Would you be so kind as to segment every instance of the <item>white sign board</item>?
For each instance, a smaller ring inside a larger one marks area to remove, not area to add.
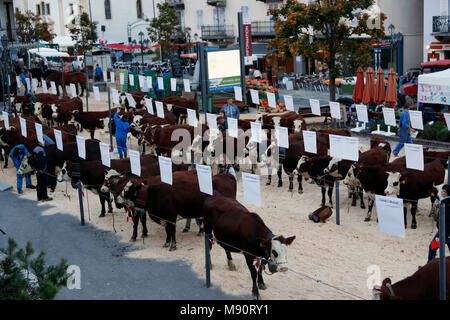
[[[286,84],[286,90],[292,90],[294,89],[293,82],[294,81],[287,81]]]
[[[26,86],[27,91],[30,91],[31,87],[30,80],[29,78],[25,78]]]
[[[450,130],[450,113],[444,113],[445,120],[447,125],[448,130]]]
[[[157,116],[160,118],[164,119],[164,107],[163,102],[157,101],[155,101],[156,108],[157,112]]]
[[[332,118],[334,119],[341,120],[340,103],[336,102],[331,102],[330,100],[330,113]]]
[[[153,86],[152,78],[151,76],[147,76],[146,78],[147,84],[147,88],[148,86],[149,90],[154,87]]]
[[[213,195],[212,175],[211,168],[210,166],[207,166],[196,164],[197,175],[198,179],[199,187],[201,192],[206,194]]]
[[[393,108],[389,108],[385,107],[381,110],[383,110],[383,113],[384,121],[386,125],[395,127],[397,124],[396,122],[395,111]]]
[[[112,94],[113,99],[113,103],[116,104],[120,104],[119,93],[118,95],[118,90],[112,88],[110,89]]]
[[[70,82],[70,86],[71,94],[73,98],[77,97],[76,89],[75,84],[71,83]]]
[[[111,166],[111,162],[109,150],[109,146],[108,144],[102,143],[100,141],[100,146],[101,160],[103,165],[110,168]]]
[[[268,92],[267,91],[267,95],[269,107],[274,108],[276,108],[276,98],[274,93]]]
[[[242,178],[244,194],[244,201],[249,204],[255,205],[259,207],[261,206],[260,187],[260,176],[243,172],[242,173]]]
[[[277,126],[276,128],[277,136],[278,146],[284,148],[289,148],[289,135],[288,128],[280,126]]]
[[[259,92],[256,90],[250,89],[250,90],[252,101],[254,104],[259,105],[260,103],[259,96]]]
[[[228,130],[228,135],[231,137],[238,138],[238,120],[233,118],[227,118]]]
[[[242,88],[238,86],[234,86],[233,89],[234,87],[235,99],[237,101],[243,101],[242,92]]]
[[[164,81],[163,77],[158,77],[157,79],[158,83],[158,87],[160,90],[164,90]]]
[[[33,78],[32,81],[32,86],[33,92],[36,92],[37,91],[37,87],[38,83],[37,79]]]
[[[42,80],[42,85],[43,91],[44,93],[48,93],[48,90],[46,80]]]
[[[198,124],[196,113],[196,111],[192,109],[187,109],[188,115],[188,122],[190,126],[198,127],[197,126],[197,122]]]
[[[135,85],[134,82],[134,76],[133,74],[129,74],[129,86],[133,86]]]
[[[142,91],[143,90],[144,90],[146,84],[146,80],[144,76],[140,75],[138,77],[139,81],[139,85]]]
[[[126,97],[128,102],[131,107],[136,108],[136,103],[133,96],[131,94],[127,93],[125,93]]]
[[[422,113],[421,111],[417,111],[409,110],[411,122],[411,127],[415,129],[422,130],[424,129],[423,122]]]
[[[311,110],[312,114],[319,116],[321,116],[320,103],[320,101],[316,99],[309,99],[310,103]]]
[[[103,71],[103,81],[106,82],[108,81],[107,71]]]
[[[82,137],[77,135],[76,138],[77,146],[78,150],[78,154],[80,158],[85,159],[86,159],[86,153],[85,142],[85,138]]]
[[[21,76],[16,76],[17,87],[19,90],[22,86],[22,83],[20,77]]]
[[[166,183],[172,185],[172,163],[171,158],[170,158],[159,156],[158,159],[159,163],[160,171],[161,182]]]
[[[56,142],[57,148],[61,151],[63,151],[63,147],[62,134],[60,130],[58,130],[54,129],[54,134]]]
[[[20,117],[19,116],[21,129],[22,136],[26,138],[27,136],[27,129],[26,120],[24,118]]]
[[[43,135],[43,131],[42,124],[36,123],[35,122],[35,127],[37,139],[39,143],[44,144]]]
[[[176,78],[172,78],[170,79],[171,83],[171,90],[172,92],[176,92],[177,90],[177,80]]]
[[[114,72],[110,72],[110,81],[111,83],[115,83],[115,73]]]
[[[51,88],[52,94],[56,94],[55,95],[57,94],[56,85],[54,81],[51,81],[50,84],[51,84]]]
[[[349,137],[334,135],[329,134],[330,148],[330,157],[340,158],[345,160],[358,161],[359,157],[358,138]]]
[[[184,91],[187,92],[191,92],[190,84],[190,80],[188,79],[183,79],[184,87]]]
[[[288,95],[284,95],[284,101],[286,108],[286,110],[291,111],[295,111],[294,109],[293,96]]]
[[[217,123],[217,119],[215,114],[207,113],[207,122],[210,129],[218,129]]]
[[[368,115],[367,106],[362,104],[358,104],[357,106],[356,104],[356,108],[358,120],[360,122],[366,123],[365,124],[369,122]]]
[[[405,238],[404,216],[403,203],[403,199],[387,197],[378,195],[376,195],[376,204],[378,220],[379,227],[381,232],[389,234],[398,237]]]
[[[124,85],[124,79],[125,81],[124,77],[124,74],[122,73],[120,73],[119,76],[120,85]]]
[[[422,145],[412,144],[405,143],[406,168],[411,169],[417,170],[424,171],[424,160],[423,147]]]
[[[129,155],[131,167],[131,173],[137,176],[141,176],[141,170],[140,155],[139,151],[133,150],[129,150]]]
[[[255,122],[251,122],[251,141],[258,142],[256,143],[260,143],[262,142],[261,137],[262,124],[260,123]]]
[[[99,88],[95,86],[93,86],[93,90],[95,99],[96,101],[100,101],[100,95]]]
[[[306,152],[310,153],[317,154],[317,137],[316,132],[312,131],[304,131],[306,130],[302,131],[303,135],[304,147]]]
[[[154,111],[152,101],[152,99],[143,98],[145,99],[146,106],[148,113],[152,114],[153,115],[154,115]]]
[[[6,129],[9,130],[10,126],[9,125],[9,116],[8,112],[2,111],[3,118],[4,124]]]

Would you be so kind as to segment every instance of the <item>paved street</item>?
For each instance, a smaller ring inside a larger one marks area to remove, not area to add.
[[[61,300],[72,299],[80,300],[125,299],[177,300],[186,299],[200,300],[249,299],[249,296],[232,296],[224,294],[218,287],[205,288],[205,277],[198,277],[184,261],[162,262],[149,259],[137,259],[126,257],[127,253],[135,248],[133,244],[119,243],[118,238],[113,232],[100,230],[91,225],[81,226],[79,220],[73,216],[65,213],[49,214],[44,212],[51,207],[51,203],[38,205],[33,201],[18,197],[14,192],[0,192],[0,228],[4,230],[8,235],[0,234],[0,247],[6,247],[7,237],[13,237],[20,247],[25,247],[27,241],[31,241],[37,255],[41,251],[46,252],[46,264],[57,264],[61,257],[65,257],[70,265],[78,265],[81,270],[81,290],[70,290],[65,287],[61,289],[56,298]]]

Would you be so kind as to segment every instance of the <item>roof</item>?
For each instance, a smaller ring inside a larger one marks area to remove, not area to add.
[[[450,85],[450,69],[448,69],[443,71],[422,75],[419,76],[419,85],[439,85],[443,86]]]
[[[252,43],[252,51],[253,55],[264,55],[264,56],[268,54],[276,51],[275,49],[269,50],[267,47],[268,44],[266,43]]]
[[[421,65],[422,67],[437,66],[443,66],[450,65],[450,59],[446,59],[448,60],[442,60],[427,62],[422,63]]]

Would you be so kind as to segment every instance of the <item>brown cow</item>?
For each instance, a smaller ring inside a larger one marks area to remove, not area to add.
[[[49,75],[46,80],[48,85],[51,81],[55,82],[58,97],[60,95],[59,90],[59,86],[63,87],[63,92],[67,92],[63,86],[70,84],[75,84],[77,96],[78,94],[78,84],[81,88],[81,97],[83,96],[87,81],[87,77],[85,72],[78,72],[64,73],[64,84],[63,81],[63,75],[60,71],[56,71]]]

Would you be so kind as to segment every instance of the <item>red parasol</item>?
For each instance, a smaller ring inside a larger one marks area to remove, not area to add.
[[[374,101],[377,105],[381,105],[384,102],[386,94],[384,72],[380,67],[377,72],[377,77],[375,95]]]
[[[398,100],[397,91],[396,74],[394,70],[395,69],[390,69],[388,76],[388,83],[386,93],[385,102],[386,100],[386,105],[392,107],[396,105]]]
[[[353,101],[356,103],[361,103],[363,97],[364,85],[364,71],[360,66],[357,70],[357,78],[355,87],[353,95]]]
[[[366,72],[366,82],[363,94],[362,103],[366,105],[371,104],[374,102],[375,94],[375,89],[374,72],[373,68],[369,67]]]

